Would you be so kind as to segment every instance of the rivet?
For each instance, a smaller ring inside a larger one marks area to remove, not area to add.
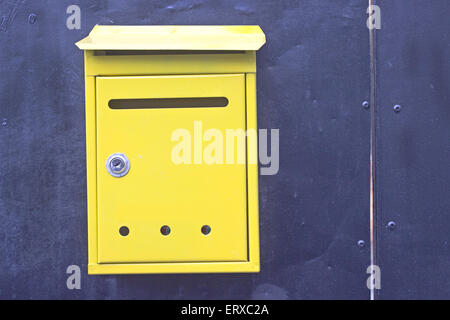
[[[365,241],[363,240],[359,240],[357,243],[357,245],[361,248],[365,247]]]
[[[364,109],[368,109],[370,105],[368,101],[364,101],[362,102],[362,106]]]
[[[28,19],[28,23],[33,24],[36,22],[37,16],[37,15],[32,13],[32,14],[29,15]]]
[[[400,106],[402,105],[395,105],[393,108],[393,109],[396,113],[400,112],[402,107]]]
[[[390,221],[386,226],[388,230],[392,231],[393,230],[396,228],[396,223],[394,221]]]

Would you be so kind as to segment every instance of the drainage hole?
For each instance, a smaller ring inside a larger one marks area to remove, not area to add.
[[[160,231],[162,235],[166,236],[170,234],[171,230],[169,226],[165,225],[161,227]]]
[[[120,235],[125,236],[127,236],[129,233],[129,228],[125,226],[121,226],[123,227],[120,227],[119,231]]]
[[[208,225],[204,225],[203,227],[202,225],[201,231],[204,235],[208,235],[211,231],[211,227]]]

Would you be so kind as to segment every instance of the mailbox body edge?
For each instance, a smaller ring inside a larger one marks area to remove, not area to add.
[[[165,263],[98,263],[97,196],[97,169],[96,96],[96,76],[110,75],[125,74],[129,76],[148,74],[161,74],[159,69],[145,69],[137,73],[132,63],[128,65],[132,67],[129,73],[124,72],[128,62],[121,56],[103,63],[100,56],[95,56],[92,51],[84,50],[85,72],[85,89],[86,157],[88,226],[88,274],[139,274],[162,273],[243,273],[260,272],[258,193],[258,163],[251,164],[247,163],[247,211],[248,243],[248,261],[242,262],[187,262]],[[252,51],[247,51],[239,57],[235,55],[230,55],[232,59],[229,63],[223,63],[224,55],[217,54],[207,58],[208,67],[198,69],[201,73],[208,71],[215,73],[228,73],[239,72],[245,74],[246,110],[246,123],[247,129],[257,130],[256,79],[256,53]],[[252,148],[247,142],[247,154],[254,152],[257,160],[257,149],[256,145]],[[187,67],[182,72],[188,74],[196,74],[193,68]],[[166,56],[167,61],[173,62],[173,59],[184,59],[180,56]],[[120,69],[109,68],[119,62],[126,63]],[[157,57],[158,66],[165,62],[161,57]],[[188,57],[189,61],[196,61],[194,53]],[[205,58],[205,54],[198,58]],[[172,71],[167,74],[176,73]]]

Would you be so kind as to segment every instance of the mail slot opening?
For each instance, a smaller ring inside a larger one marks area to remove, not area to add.
[[[168,108],[199,108],[222,107],[226,107],[230,101],[225,97],[200,97],[196,98],[161,98],[139,99],[115,99],[109,100],[108,104],[111,109],[145,109]]]

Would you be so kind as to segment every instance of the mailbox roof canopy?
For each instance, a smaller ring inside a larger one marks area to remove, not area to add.
[[[87,37],[76,43],[77,47],[83,50],[214,50],[233,50],[257,51],[265,42],[265,35],[259,26],[116,26],[108,25],[106,26],[96,25]]]

